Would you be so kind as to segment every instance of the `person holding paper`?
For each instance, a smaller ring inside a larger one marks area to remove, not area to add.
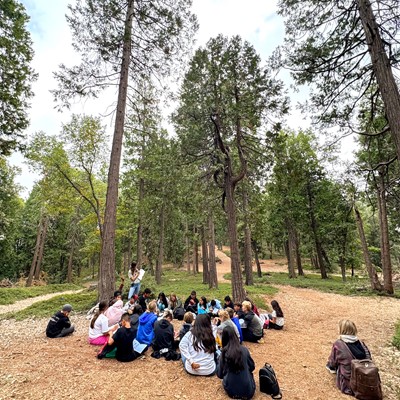
[[[141,283],[140,272],[137,266],[136,262],[132,262],[130,270],[128,271],[128,275],[130,282],[130,287],[128,297],[129,300],[133,295],[138,295],[139,293]],[[142,276],[143,278],[143,273]]]

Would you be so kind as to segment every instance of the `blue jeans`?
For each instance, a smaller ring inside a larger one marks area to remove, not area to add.
[[[129,299],[134,295],[138,295],[140,290],[141,282],[131,285],[128,296],[128,300]]]

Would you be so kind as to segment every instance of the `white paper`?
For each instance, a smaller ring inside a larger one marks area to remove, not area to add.
[[[142,280],[143,277],[145,273],[145,270],[144,269],[140,269],[139,271],[139,275],[137,279]]]
[[[141,354],[143,351],[147,346],[148,345],[144,344],[139,343],[135,338],[133,341],[133,350]]]

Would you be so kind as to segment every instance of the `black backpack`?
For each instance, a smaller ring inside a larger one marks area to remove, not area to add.
[[[259,370],[259,377],[260,391],[269,395],[274,399],[282,399],[282,396],[276,376],[275,372],[271,365],[267,363]]]

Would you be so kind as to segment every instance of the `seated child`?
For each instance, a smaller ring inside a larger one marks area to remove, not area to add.
[[[197,306],[199,302],[199,301],[196,296],[196,291],[193,290],[190,295],[186,300],[184,304],[184,308],[186,311],[190,311],[194,313],[195,314],[197,314]]]
[[[122,300],[117,300],[114,304],[107,309],[104,314],[108,319],[109,323],[109,325],[113,325],[118,324],[124,311],[123,308],[123,304]]]
[[[151,345],[152,341],[154,337],[154,325],[157,319],[157,305],[155,299],[148,304],[148,308],[146,312],[142,314],[139,318],[139,325],[136,338],[138,342],[142,344]]]
[[[48,323],[46,330],[46,336],[50,338],[59,338],[64,337],[73,333],[74,331],[74,327],[71,323],[69,319],[70,312],[72,311],[72,306],[69,304],[65,304],[60,312],[59,311],[52,317]]]
[[[185,335],[191,328],[194,320],[194,316],[192,312],[186,312],[184,315],[183,319],[184,323],[181,327],[180,331],[179,332],[179,339],[181,340]]]
[[[160,313],[163,313],[168,307],[168,302],[165,294],[163,293],[165,292],[160,292],[158,296],[157,302],[157,306]]]
[[[227,311],[232,322],[236,325],[239,335],[240,339],[240,343],[242,343],[243,339],[243,337],[242,330],[240,325],[239,318],[234,314],[234,310],[228,307],[226,310]]]
[[[284,323],[284,315],[278,302],[274,300],[270,302],[273,310],[271,315],[270,313],[269,316],[268,314],[269,320],[267,327],[269,329],[274,329],[279,330],[283,329]]]
[[[203,296],[202,296],[199,301],[198,305],[197,306],[197,314],[199,315],[203,314],[207,314],[207,301],[205,297]]]
[[[224,303],[223,307],[224,309],[228,307],[233,308],[234,308],[234,305],[230,296],[228,294],[224,299]]]

